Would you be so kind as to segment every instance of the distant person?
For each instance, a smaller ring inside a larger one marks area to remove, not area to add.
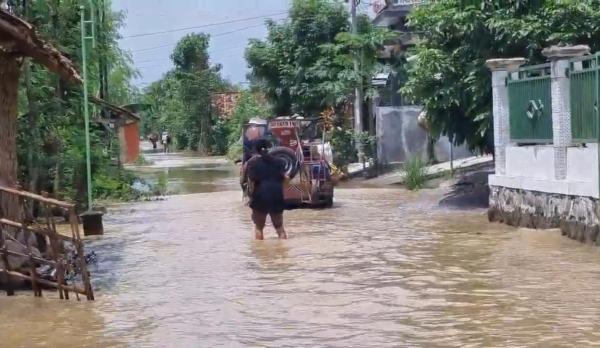
[[[149,140],[152,144],[153,149],[155,150],[157,149],[157,145],[159,138],[157,133],[152,133],[148,138]]]
[[[246,171],[247,181],[250,200],[250,207],[252,210],[252,217],[255,227],[255,238],[258,240],[264,240],[264,229],[268,215],[280,239],[287,239],[287,234],[284,228],[283,214],[284,208],[284,184],[289,180],[285,174],[285,165],[282,160],[274,157],[269,154],[270,143],[264,139],[254,140],[254,156],[247,162]]]
[[[161,141],[163,146],[164,153],[168,153],[170,149],[171,142],[172,142],[170,134],[167,132],[163,132]]]

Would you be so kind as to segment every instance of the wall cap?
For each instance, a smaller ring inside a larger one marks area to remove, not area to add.
[[[525,58],[519,57],[515,58],[510,58],[490,59],[485,62],[486,66],[492,71],[510,71],[515,70],[526,62]]]
[[[590,52],[590,47],[586,45],[564,46],[559,46],[553,45],[542,50],[542,54],[550,60],[557,60],[578,57],[589,54]]]

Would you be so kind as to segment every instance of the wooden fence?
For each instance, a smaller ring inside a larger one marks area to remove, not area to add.
[[[35,296],[42,296],[42,288],[49,288],[57,290],[61,299],[69,299],[69,292],[75,293],[79,300],[79,294],[86,296],[87,300],[94,300],[94,296],[89,273],[87,269],[83,244],[80,236],[78,218],[74,205],[46,197],[15,189],[0,186],[0,198],[10,197],[14,202],[18,202],[18,218],[0,215],[0,273],[8,295],[13,295],[14,291],[11,286],[12,280],[16,279],[30,282]],[[58,233],[56,221],[54,214],[57,210],[65,213],[70,231],[70,236]],[[56,276],[51,279],[45,279],[39,274],[38,267],[45,265],[54,268]],[[26,259],[26,268],[12,269],[8,257]],[[66,274],[78,274],[82,279],[72,284],[67,284]],[[42,219],[35,219],[31,213],[35,209],[41,213]],[[21,250],[9,249],[9,244],[22,246]],[[70,258],[65,244],[71,245],[73,254]],[[21,236],[24,243],[18,242],[16,236]],[[32,244],[37,241],[37,248]]]

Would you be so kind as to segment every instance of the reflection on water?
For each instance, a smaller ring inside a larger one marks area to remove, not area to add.
[[[52,299],[33,299],[28,293],[12,300],[0,295],[1,347],[102,347],[106,346],[161,347],[265,346],[270,347],[382,347],[405,346],[428,347],[586,346],[597,344],[600,338],[597,321],[600,305],[594,299],[600,284],[600,255],[596,249],[562,238],[558,232],[521,230],[486,222],[483,212],[453,212],[436,208],[437,193],[416,194],[394,189],[351,189],[338,190],[334,210],[296,210],[285,213],[291,240],[279,241],[270,229],[264,242],[254,241],[249,215],[237,191],[207,193],[170,197],[167,201],[139,203],[115,207],[105,220],[106,236],[87,242],[98,253],[99,263],[93,271],[98,300],[92,303],[62,302]],[[34,311],[43,307],[40,317]],[[30,341],[25,335],[36,333]]]
[[[201,158],[195,157],[193,153],[182,153],[164,154],[160,152],[147,151],[143,156],[151,165],[132,167],[136,174],[152,184],[157,184],[161,176],[168,182],[167,191],[168,195],[223,191],[228,190],[235,190],[239,188],[238,177],[239,170],[237,166],[232,164],[224,158]]]

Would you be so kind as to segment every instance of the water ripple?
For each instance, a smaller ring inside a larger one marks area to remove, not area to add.
[[[435,197],[388,189],[339,189],[334,210],[295,210],[285,214],[291,240],[278,242],[270,229],[264,242],[253,241],[249,213],[240,201],[240,192],[225,192],[171,197],[165,201],[116,206],[106,220],[106,236],[87,242],[98,253],[99,263],[93,270],[98,301],[91,303],[34,302],[45,307],[45,316],[21,315],[22,311],[32,308],[30,296],[14,302],[0,296],[0,330],[11,347],[39,345],[70,347],[130,346],[135,347],[245,346],[288,347],[428,347],[591,346],[600,341],[597,320],[600,310],[594,296],[600,286],[599,255],[595,249],[564,239],[557,232],[521,230],[485,222],[484,212],[452,212],[437,208]],[[33,323],[42,329],[28,343],[21,343],[26,328]]]

